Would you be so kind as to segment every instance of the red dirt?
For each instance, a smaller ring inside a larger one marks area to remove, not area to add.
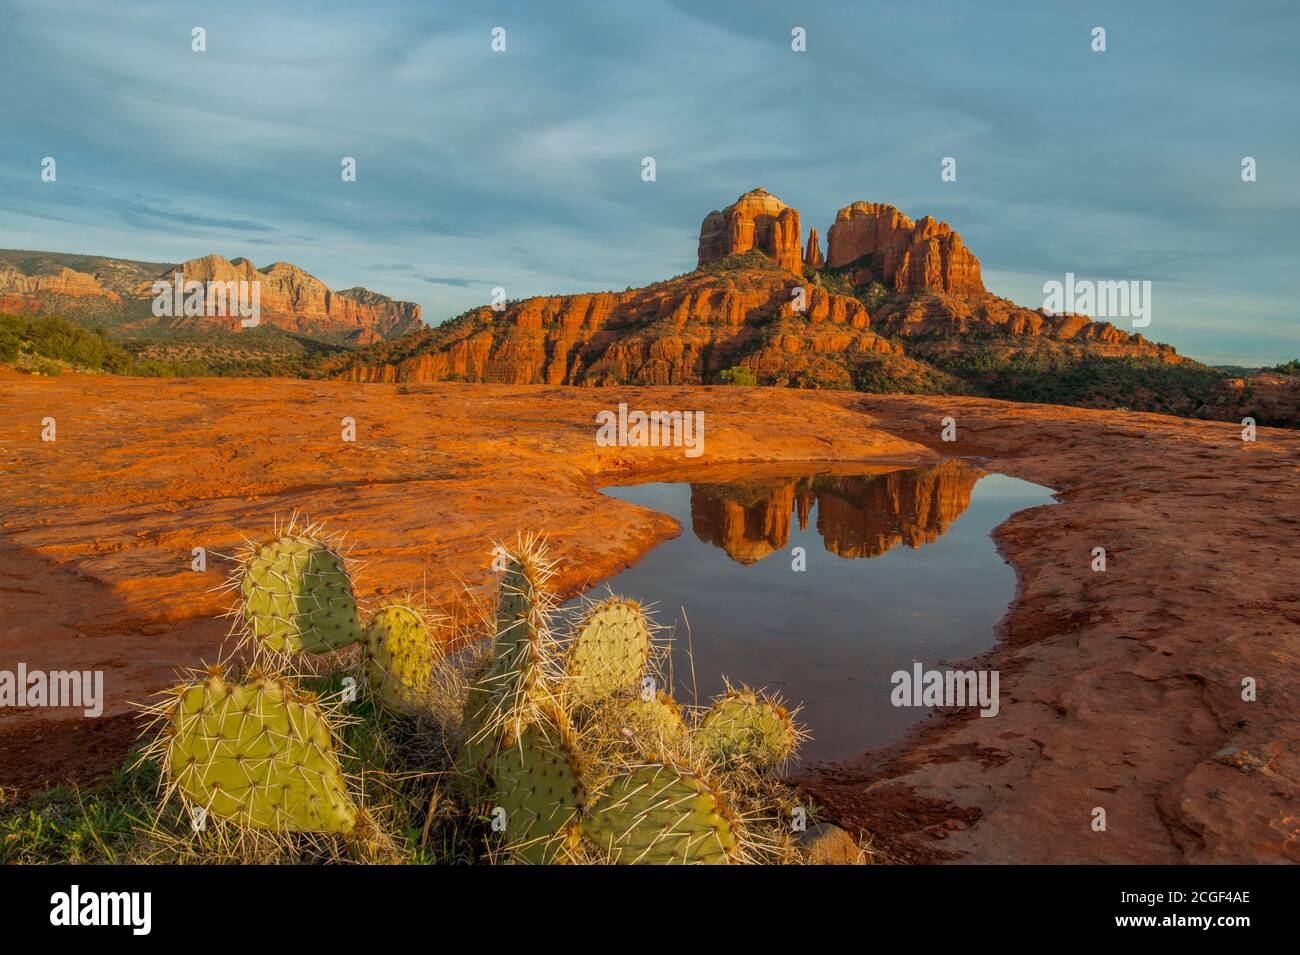
[[[58,710],[0,711],[0,784],[29,788],[61,779],[92,780],[119,762],[138,732],[128,707],[171,682],[174,668],[214,657],[226,630],[225,555],[297,509],[347,534],[364,566],[357,587],[368,598],[412,588],[451,602],[463,586],[489,586],[492,542],[532,528],[549,533],[566,595],[612,575],[679,529],[670,518],[598,494],[597,482],[726,462],[773,460],[928,462],[950,453],[983,458],[985,466],[1055,488],[1063,503],[1014,514],[994,535],[1021,582],[997,646],[984,659],[1001,672],[1002,710],[994,720],[963,713],[931,718],[898,744],[804,779],[834,821],[871,832],[884,851],[904,860],[1055,862],[1300,861],[1300,804],[1297,800],[1297,660],[1300,655],[1299,434],[1262,428],[1255,444],[1242,444],[1237,426],[1154,416],[964,399],[697,387],[581,389],[538,386],[429,385],[399,395],[392,386],[279,380],[151,380],[71,375],[45,380],[0,372],[0,668],[104,669],[108,700],[102,720]],[[621,401],[636,409],[703,409],[707,422],[705,455],[692,462],[679,449],[598,448],[594,414]],[[942,416],[958,421],[956,444],[937,441]],[[209,550],[208,572],[190,571],[190,549]],[[340,441],[340,418],[356,418],[357,442]],[[1108,549],[1107,572],[1088,568],[1095,545]],[[1259,702],[1240,700],[1244,676],[1258,680]],[[39,440],[45,416],[57,418],[58,441]],[[1107,832],[1091,831],[1095,806],[1107,809]]]

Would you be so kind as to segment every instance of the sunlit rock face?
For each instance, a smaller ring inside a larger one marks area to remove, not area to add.
[[[927,216],[915,223],[893,205],[858,201],[840,210],[828,233],[827,267],[834,268],[857,266],[850,278],[855,284],[874,279],[897,291],[939,290],[952,293],[984,291],[978,260],[964,245],[959,234],[946,223]]]
[[[701,223],[697,267],[754,249],[763,252],[783,269],[802,276],[804,260],[798,211],[763,189],[757,188],[745,194],[723,210],[710,212]]]

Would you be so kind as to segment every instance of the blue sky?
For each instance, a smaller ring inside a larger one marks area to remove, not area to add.
[[[638,0],[634,2],[312,3],[53,2],[0,1],[0,246],[170,261],[211,253],[299,264],[337,289],[359,284],[422,304],[426,321],[439,321],[487,300],[498,284],[512,297],[639,285],[693,269],[699,220],[759,184],[794,206],[824,234],[837,209],[857,199],[891,202],[916,218],[928,213],[952,223],[980,259],[988,287],[1031,308],[1043,304],[1042,283],[1065,276],[1153,281],[1153,320],[1144,333],[1208,362],[1270,364],[1300,356],[1300,58],[1294,54],[1300,6],[1289,3],[781,3],[768,0]],[[1241,157],[1256,157],[1258,182],[1241,182]],[[940,181],[941,157],[957,158],[957,182]],[[341,157],[357,158],[357,182],[340,180]],[[57,159],[57,183],[40,181],[42,157]],[[792,27],[807,29],[807,53],[789,49]],[[191,52],[191,29],[206,28],[208,52]],[[1092,27],[1107,29],[1107,52],[1091,52]],[[641,181],[643,156],[656,158],[657,181]],[[489,49],[495,26],[506,28],[506,53]]]

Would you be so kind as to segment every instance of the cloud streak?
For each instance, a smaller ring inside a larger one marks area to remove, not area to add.
[[[1085,14],[1026,1],[995,8],[952,0],[892,13],[886,25],[865,5],[844,0],[801,9],[773,0],[481,5],[453,10],[417,2],[303,3],[283,12],[244,0],[183,14],[160,0],[115,5],[73,0],[54,8],[31,0],[16,5],[0,38],[5,140],[0,156],[0,226],[9,245],[172,261],[216,250],[294,261],[339,288],[362,284],[418,302],[435,322],[487,301],[494,285],[515,296],[640,285],[690,269],[702,215],[760,184],[792,204],[824,235],[838,207],[862,198],[949,220],[980,258],[994,290],[1036,307],[1042,281],[1065,273],[1154,281],[1157,307],[1150,335],[1189,352],[1255,364],[1294,357],[1297,225],[1300,220],[1300,67],[1288,47],[1300,17],[1287,3],[1256,3],[1249,18],[1210,4],[1101,2]],[[1237,172],[1243,155],[1259,159],[1260,181],[1244,185]],[[1091,53],[1088,32],[1097,23],[1108,28],[1108,52]],[[39,161],[56,155],[60,181],[40,183]],[[958,182],[940,182],[939,160],[957,158]],[[190,28],[207,29],[208,52],[190,51]],[[807,29],[808,52],[790,51],[790,29]],[[507,28],[507,52],[491,52],[489,30]],[[656,157],[657,182],[640,181],[643,156]],[[344,156],[357,159],[357,182],[339,179]]]

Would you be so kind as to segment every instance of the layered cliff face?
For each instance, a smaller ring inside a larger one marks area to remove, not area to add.
[[[983,290],[978,262],[948,225],[927,217],[915,223],[892,206],[858,202],[841,210],[829,234],[829,252],[823,260],[818,231],[810,230],[806,256],[800,238],[798,212],[760,188],[722,210],[709,213],[701,228],[696,272],[632,291],[532,298],[496,311],[483,307],[434,329],[332,361],[325,371],[361,382],[424,382],[447,380],[586,385],[714,383],[722,371],[739,365],[750,370],[759,384],[874,391],[969,392],[984,387],[945,365],[958,352],[972,367],[1019,361],[1031,350],[1035,361],[1072,362],[1091,357],[1150,359],[1173,364],[1182,361],[1172,349],[1083,316],[1055,315],[1020,307]]]
[[[174,265],[54,253],[0,252],[0,310],[28,314],[54,314],[98,324],[124,334],[164,335],[168,330],[237,332],[243,329],[238,316],[176,314],[162,319],[153,314],[154,281],[173,282],[178,273],[187,281],[257,283],[261,323],[311,338],[363,345],[413,332],[421,327],[419,305],[399,301],[359,288],[337,293],[300,268],[281,261],[259,271],[250,260],[211,255]]]
[[[341,339],[357,345],[369,344],[418,330],[421,326],[419,305],[396,301],[361,288],[336,293],[314,276],[287,262],[277,262],[259,271],[248,259],[227,260],[217,254],[183,262],[160,278],[173,281],[178,274],[186,281],[258,283],[261,317],[263,322],[304,335]],[[223,327],[233,331],[239,329],[239,320],[207,315],[182,320],[194,328]],[[143,297],[151,296],[152,280],[137,287],[136,294]]]
[[[692,530],[700,540],[716,545],[741,564],[751,564],[789,546],[792,518],[797,519],[799,530],[807,530],[812,511],[816,510],[816,527],[828,551],[846,559],[877,557],[902,544],[915,549],[938,539],[969,506],[972,491],[983,472],[961,460],[950,460],[935,466],[867,476],[818,475],[799,479],[775,479],[717,484],[691,484]]]
[[[969,347],[962,337],[997,335],[1007,347],[1014,347],[1017,340],[1041,339],[1083,347],[1093,356],[1150,358],[1171,363],[1185,362],[1172,346],[1149,341],[1140,333],[1128,333],[1107,322],[1094,320],[1082,315],[1056,315],[1025,308],[986,292],[958,295],[933,292],[918,296],[895,298],[877,308],[873,315],[873,324],[884,334],[908,338],[931,337],[935,339],[926,343],[924,351],[928,357]]]
[[[857,286],[875,280],[896,291],[938,290],[952,293],[984,292],[978,260],[963,244],[959,235],[944,223],[927,216],[915,223],[894,206],[858,201],[840,210],[828,233],[827,268],[848,269],[850,279]]]
[[[757,250],[768,256],[781,268],[798,275],[803,273],[803,258],[799,212],[759,187],[743,195],[734,203],[721,211],[709,212],[701,225],[697,260],[697,268],[721,260],[731,255]]]
[[[46,275],[27,275],[11,267],[0,266],[0,295],[20,300],[21,296],[46,294],[75,296],[101,296],[113,301],[121,300],[119,295],[102,287],[94,275],[76,271],[65,267]]]
[[[340,374],[355,381],[422,382],[453,379],[490,382],[598,385],[709,383],[724,369],[741,364],[752,369],[761,381],[795,383],[807,376],[835,375],[851,388],[851,367],[856,362],[890,355],[905,363],[901,347],[872,332],[866,306],[853,298],[802,285],[796,277],[770,265],[766,268],[698,272],[629,292],[533,298],[511,305],[499,314],[485,307],[416,338],[370,349],[347,361]],[[796,289],[804,289],[804,311],[797,310]]]

